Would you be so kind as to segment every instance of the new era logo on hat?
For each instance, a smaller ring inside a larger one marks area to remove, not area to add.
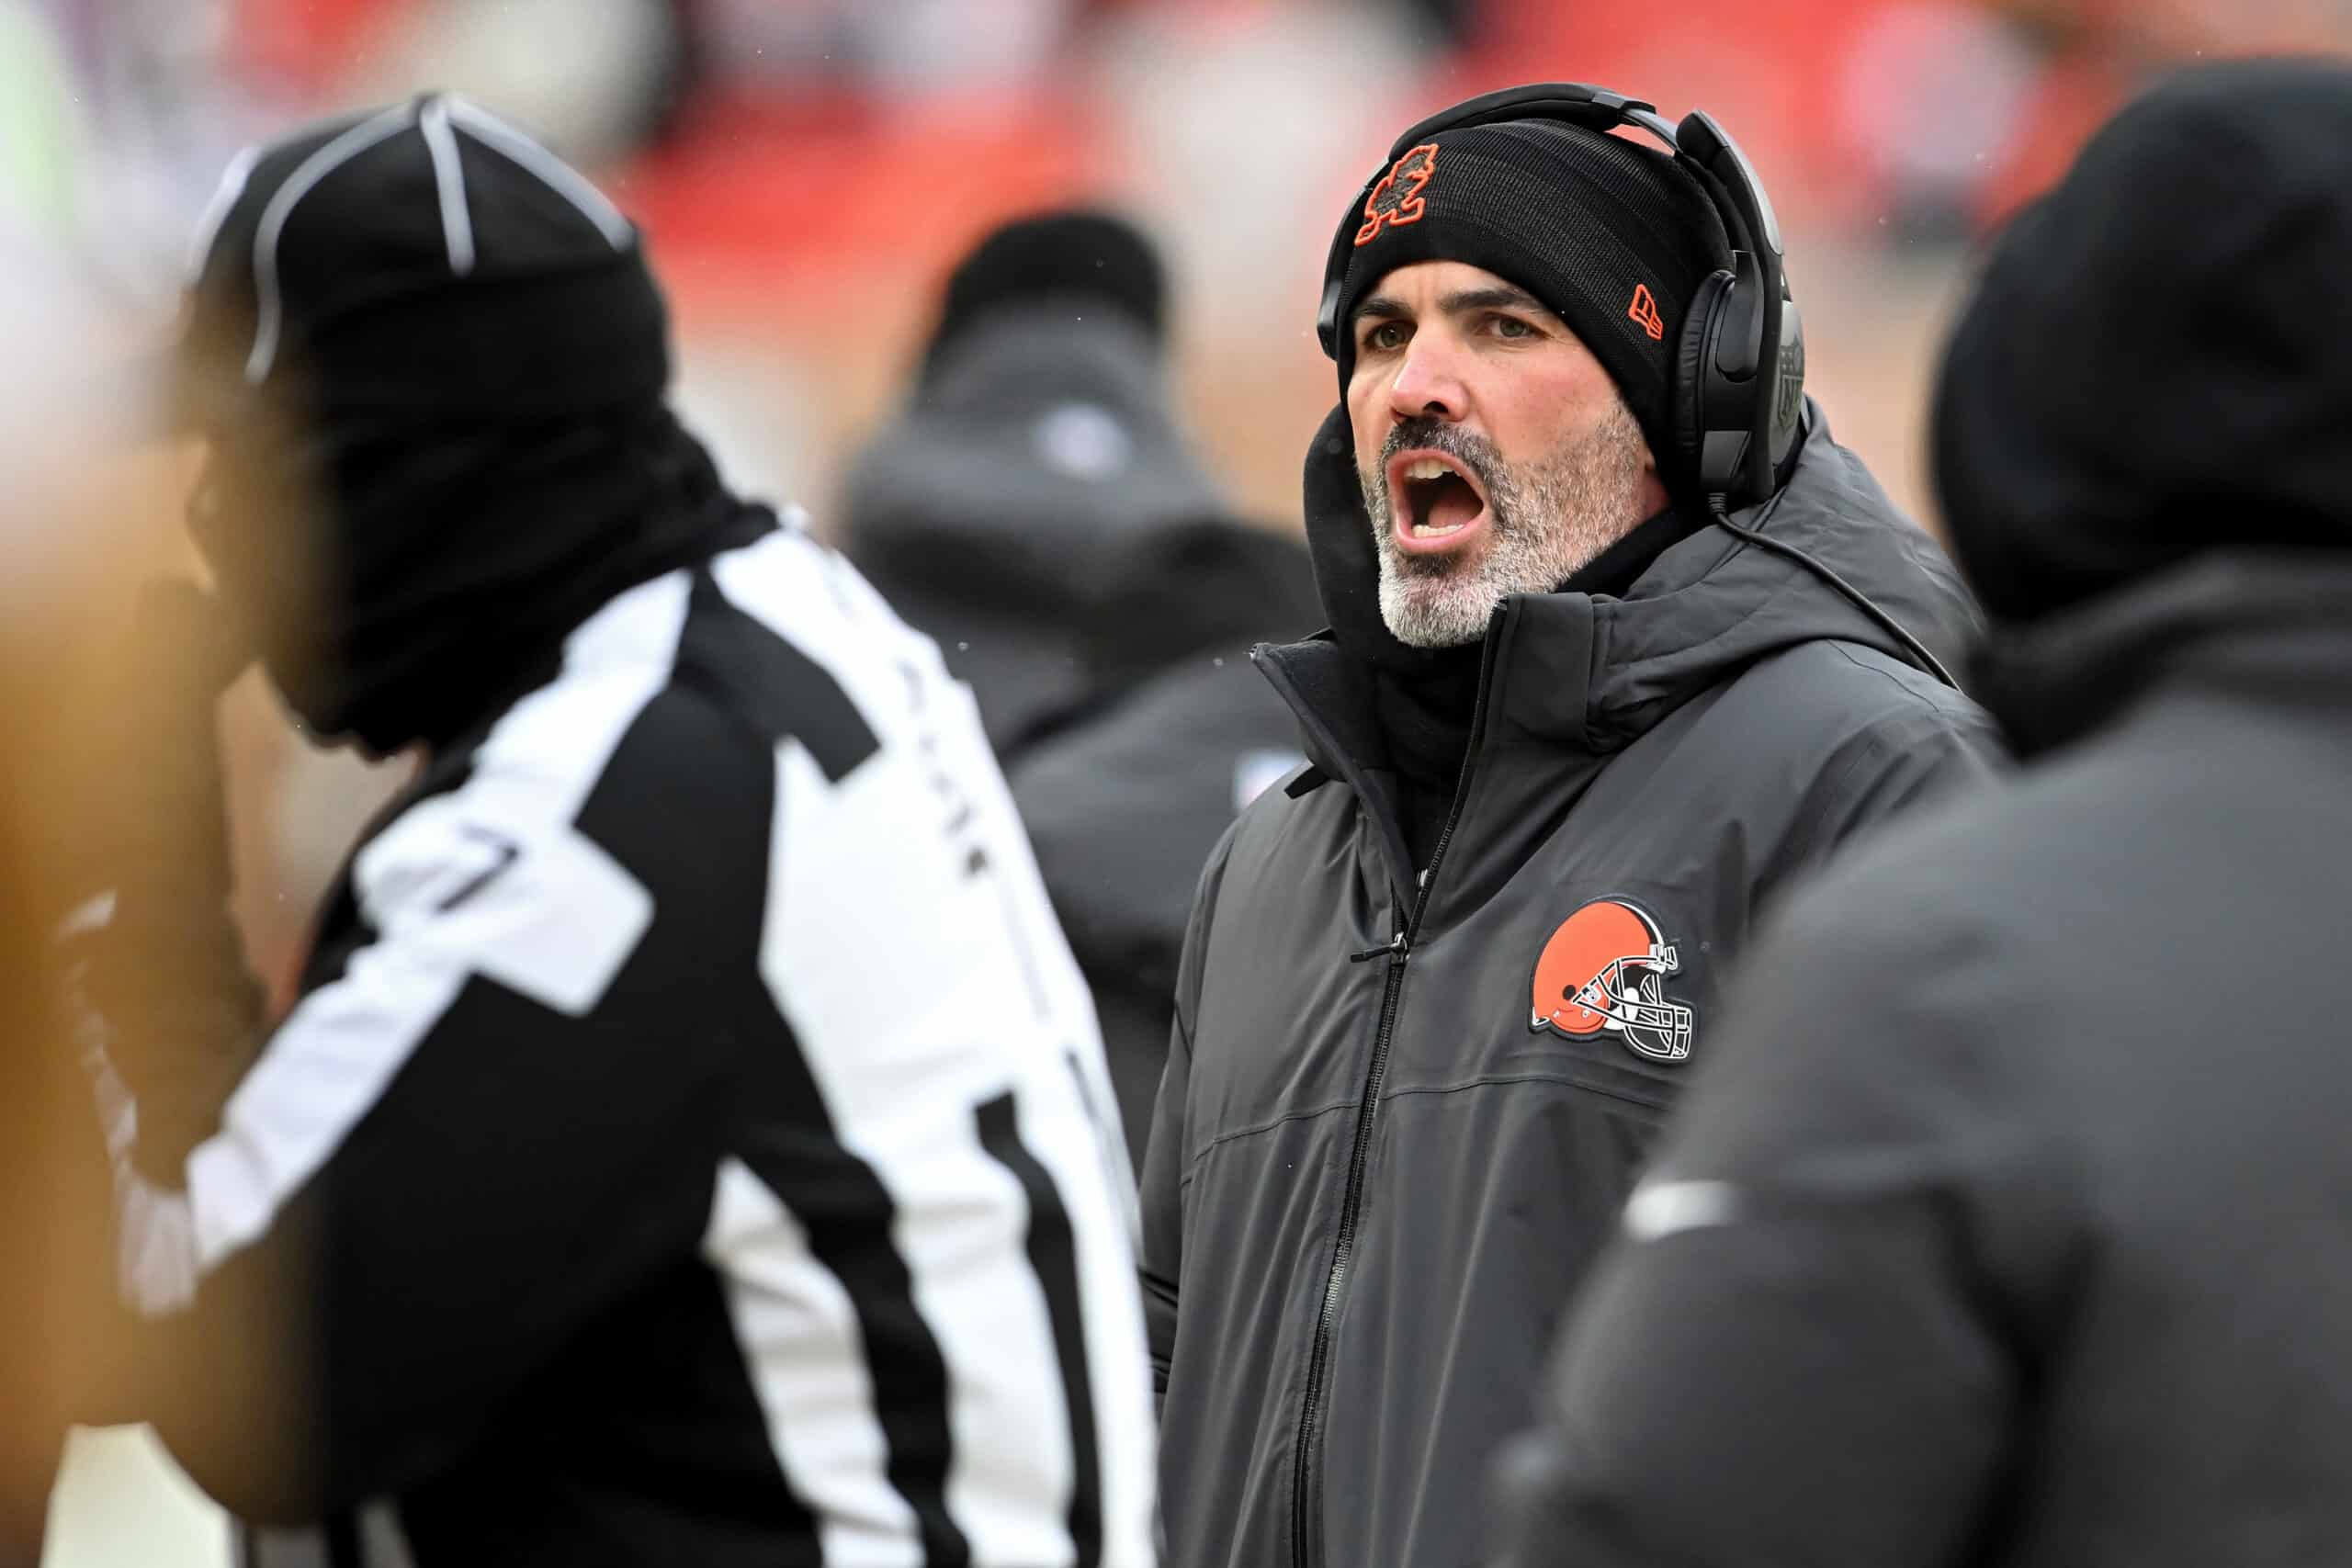
[[[1665,331],[1665,321],[1646,284],[1637,284],[1627,313],[1629,318],[1640,324],[1652,340],[1662,340]]]

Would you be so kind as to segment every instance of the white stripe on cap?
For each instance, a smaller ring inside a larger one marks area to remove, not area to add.
[[[200,276],[207,256],[236,199],[242,195],[263,149],[256,145],[245,148],[232,159],[198,220],[187,265],[187,277],[193,282]]]
[[[263,214],[256,237],[254,260],[257,310],[255,336],[244,373],[247,383],[259,384],[272,368],[281,331],[282,305],[278,286],[277,254],[281,233],[296,205],[328,174],[412,123],[413,108],[404,105],[387,110],[350,129],[318,149],[300,164],[273,195]]]
[[[499,152],[561,196],[590,220],[616,250],[626,248],[634,231],[627,217],[588,180],[523,133],[467,99],[447,99],[451,118],[483,143]]]
[[[450,124],[449,107],[445,98],[436,96],[425,103],[420,114],[420,128],[431,155],[451,270],[459,276],[470,273],[474,264],[474,244],[458,150]]]

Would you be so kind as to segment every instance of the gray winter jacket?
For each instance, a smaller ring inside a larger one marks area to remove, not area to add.
[[[1163,1402],[1163,1504],[1170,1563],[1431,1568],[1473,1561],[1483,1540],[1483,1465],[1498,1442],[1524,1424],[1557,1312],[1614,1223],[1655,1130],[1721,1028],[1716,988],[1765,898],[1853,833],[1926,794],[1985,773],[1996,743],[1974,705],[1910,663],[1894,637],[1804,566],[1708,525],[1663,551],[1621,599],[1568,592],[1511,597],[1490,623],[1469,755],[1450,820],[1425,871],[1408,863],[1393,776],[1374,764],[1352,660],[1329,638],[1257,651],[1260,666],[1297,712],[1315,767],[1260,799],[1229,831],[1202,877],[1180,973],[1177,1020],[1144,1175],[1146,1303]],[[1853,455],[1830,441],[1815,411],[1815,433],[1781,496],[1737,520],[1816,558],[1952,662],[1976,615],[1938,547],[1897,513]],[[1369,591],[1370,533],[1329,424],[1309,464],[1309,517],[1325,597]],[[1329,580],[1342,556],[1368,575],[1361,583]]]
[[[2352,1096],[2352,975],[2342,957],[2352,864],[2352,559],[2341,551],[2246,551],[2180,568],[2019,633],[1988,671],[1987,699],[2031,761],[2007,783],[1907,822],[1792,898],[1740,987],[1739,1050],[1707,1071],[1574,1317],[1542,1430],[1514,1447],[1508,1508],[1522,1568],[2265,1568],[2352,1562],[2352,1168],[2343,1128]]]

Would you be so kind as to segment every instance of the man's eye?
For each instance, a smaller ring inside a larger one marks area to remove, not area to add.
[[[1538,335],[1535,329],[1529,323],[1520,318],[1510,316],[1498,316],[1493,319],[1497,334],[1507,339],[1519,339]]]
[[[1405,323],[1392,321],[1381,323],[1370,329],[1365,334],[1363,345],[1367,349],[1382,351],[1393,350],[1403,346],[1409,334]]]

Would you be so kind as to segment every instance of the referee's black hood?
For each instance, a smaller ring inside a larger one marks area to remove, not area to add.
[[[190,519],[198,545],[282,694],[312,730],[381,752],[451,736],[551,670],[564,633],[616,592],[771,524],[725,492],[707,457],[668,412],[667,317],[631,223],[583,177],[518,131],[463,99],[436,95],[312,128],[243,155],[230,167],[200,234],[186,333],[172,367],[173,415],[210,438],[212,457]]]
[[[1956,558],[1996,621],[2028,623],[2143,580],[2201,552],[2246,545],[2352,549],[2352,190],[2344,180],[2344,148],[2352,145],[2352,67],[2328,60],[2241,61],[2184,71],[2128,107],[2091,141],[2063,184],[2018,216],[1999,241],[1950,339],[1931,429],[1935,476]]]

